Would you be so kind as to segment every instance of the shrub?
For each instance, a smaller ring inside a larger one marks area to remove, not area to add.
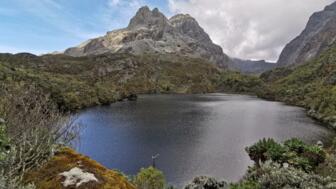
[[[297,169],[293,167],[283,167],[279,164],[271,161],[266,162],[261,164],[259,169],[251,169],[245,177],[246,180],[253,180],[259,184],[263,188],[281,189],[286,188],[292,189],[306,188],[323,189],[332,188],[335,186],[336,180],[332,178],[328,177],[324,177],[317,175],[313,173],[307,173],[300,169]]]
[[[257,165],[258,167],[260,162],[264,162],[267,160],[271,159],[274,161],[279,161],[282,159],[283,155],[286,151],[286,149],[281,145],[274,141],[276,140],[272,139],[265,139],[265,138],[259,141],[255,144],[250,147],[247,147],[246,150],[250,157]]]
[[[247,147],[246,150],[252,160],[256,163],[257,167],[261,166],[260,165],[260,161],[262,163],[268,160],[272,160],[272,161],[280,164],[287,163],[291,166],[302,169],[307,172],[313,171],[318,165],[324,162],[326,158],[326,154],[324,150],[317,146],[313,145],[308,145],[296,138],[285,141],[283,145],[276,142],[272,139],[263,139],[259,141],[255,144],[250,147]]]
[[[293,151],[299,154],[303,153],[306,145],[305,144],[304,142],[296,138],[294,138],[289,140],[288,140],[284,142],[284,145],[289,148],[290,151]]]
[[[0,177],[0,189],[36,189],[35,185],[31,184],[25,185],[26,186],[21,185],[19,181],[17,180],[12,180],[9,182],[7,181],[9,180],[4,177]]]
[[[259,183],[255,181],[245,180],[243,181],[242,181],[236,184],[232,184],[230,185],[230,189],[261,189],[261,187]]]
[[[138,173],[134,179],[134,183],[137,187],[139,189],[164,189],[166,185],[165,179],[163,173],[157,169],[152,167],[148,167],[150,168],[142,168],[139,173]]]
[[[0,86],[0,116],[6,119],[6,127],[2,126],[0,133],[0,140],[8,142],[5,145],[6,154],[0,162],[0,177],[7,178],[7,183],[18,182],[22,181],[24,174],[28,171],[39,166],[51,157],[57,148],[59,143],[66,144],[74,137],[75,132],[75,128],[71,118],[60,112],[57,107],[49,100],[49,96],[39,92],[34,86],[20,86],[8,88],[5,86]]]
[[[303,156],[308,159],[309,163],[314,167],[318,166],[319,164],[324,162],[326,158],[326,154],[324,150],[317,146],[306,146]]]

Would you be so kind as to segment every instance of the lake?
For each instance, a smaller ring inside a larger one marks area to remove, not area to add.
[[[126,174],[133,175],[137,173],[141,167],[149,167],[152,163],[152,155],[159,154],[156,164],[157,168],[163,171],[169,183],[180,187],[192,180],[196,176],[205,175],[236,182],[242,177],[248,166],[252,164],[244,150],[244,148],[265,137],[272,137],[279,141],[295,137],[300,138],[307,142],[314,143],[319,140],[326,141],[333,133],[306,116],[304,109],[285,105],[281,103],[262,100],[251,96],[223,94],[206,94],[204,95],[140,95],[137,101],[128,101],[120,102],[107,106],[96,107],[84,110],[78,114],[78,121],[82,126],[79,139],[75,146],[77,150],[109,168],[120,170]]]

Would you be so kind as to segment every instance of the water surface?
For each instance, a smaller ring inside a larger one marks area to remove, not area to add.
[[[141,167],[146,167],[152,164],[151,155],[160,154],[156,166],[164,172],[169,183],[179,186],[183,186],[195,176],[204,175],[213,176],[219,179],[234,181],[240,179],[251,162],[244,150],[246,146],[250,145],[264,137],[272,137],[279,141],[295,137],[300,138],[307,142],[315,142],[327,138],[331,135],[331,131],[327,130],[306,116],[304,110],[297,107],[287,106],[277,102],[264,101],[254,97],[241,95],[217,94],[209,94],[205,95],[148,95],[140,96],[137,102],[120,102],[107,106],[91,108],[79,113],[78,121],[83,126],[77,146],[78,151],[96,160],[109,168],[118,169],[129,175],[136,174]]]

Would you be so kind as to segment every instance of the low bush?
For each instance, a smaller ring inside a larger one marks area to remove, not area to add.
[[[135,185],[136,185],[138,189],[164,189],[166,186],[166,182],[163,173],[159,170],[153,167],[148,167],[150,168],[142,168],[138,174],[136,176],[133,181]]]
[[[285,167],[280,164],[272,161],[268,161],[261,164],[258,169],[250,169],[244,179],[251,182],[252,181],[258,183],[261,189],[294,189],[308,188],[315,189],[331,189],[336,187],[336,179],[329,177],[323,177],[319,175],[312,173],[308,173],[300,169],[297,169],[293,167]]]
[[[325,161],[326,157],[326,152],[321,148],[315,145],[308,145],[298,139],[291,139],[284,142],[284,144],[280,144],[272,139],[262,139],[255,144],[250,147],[247,147],[246,150],[252,160],[256,163],[258,168],[262,162],[263,163],[270,160],[277,163],[282,164],[286,163],[294,167],[299,168],[307,172],[313,171],[317,166]]]
[[[257,165],[258,167],[260,164],[260,162],[264,162],[271,159],[271,160],[276,161],[282,161],[283,155],[286,151],[286,150],[283,146],[278,143],[273,139],[265,139],[265,138],[259,141],[255,144],[250,147],[247,147],[246,150],[250,157]]]
[[[254,181],[246,180],[244,180],[238,183],[234,184],[232,184],[230,185],[230,189],[261,189],[261,186],[258,182]]]
[[[0,115],[3,119],[0,128],[0,175],[7,184],[8,188],[14,183],[20,183],[23,179],[25,173],[39,166],[50,158],[58,148],[60,144],[66,144],[72,140],[76,133],[76,128],[70,117],[65,115],[59,111],[49,98],[49,96],[42,93],[32,86],[18,86],[16,87],[0,86]]]

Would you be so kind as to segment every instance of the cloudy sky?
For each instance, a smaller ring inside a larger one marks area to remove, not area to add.
[[[157,7],[168,16],[178,13],[188,13],[197,19],[202,27],[207,31],[214,42],[222,46],[224,52],[233,57],[248,59],[264,59],[275,62],[284,45],[300,33],[303,29],[311,14],[322,9],[335,0],[93,0],[0,0],[0,52],[31,52],[37,54],[60,50],[76,45],[89,38],[102,35],[111,30],[126,26],[139,7],[146,5],[152,8]]]

